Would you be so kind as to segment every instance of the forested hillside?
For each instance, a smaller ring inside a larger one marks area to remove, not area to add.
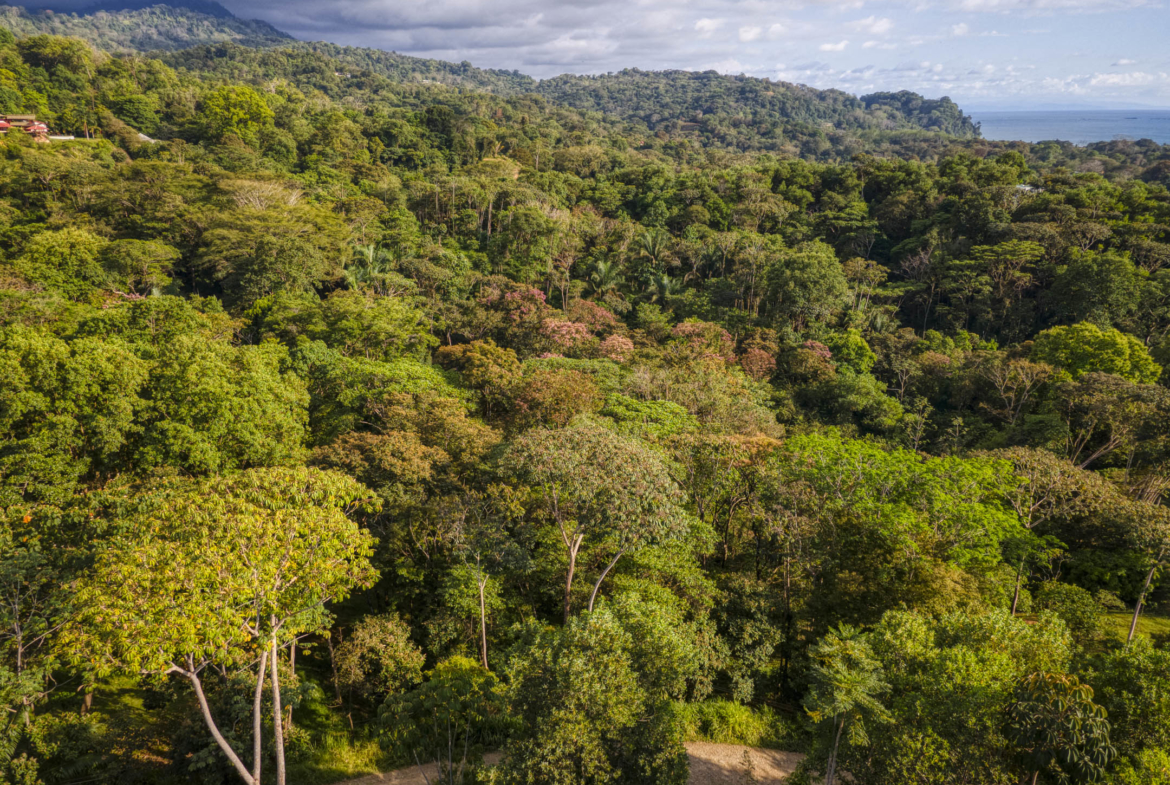
[[[669,133],[713,146],[744,151],[780,150],[786,137],[809,137],[817,134],[928,130],[966,138],[978,136],[977,128],[950,99],[931,100],[910,92],[855,97],[837,90],[823,90],[751,77],[680,71],[648,72],[635,69],[598,76],[565,75],[539,82],[518,72],[477,68],[466,62],[455,64],[367,48],[343,47],[326,43],[293,43],[286,35],[265,24],[159,5],[138,10],[80,15],[29,12],[9,8],[0,22],[19,35],[42,33],[82,37],[107,50],[179,50],[231,42],[247,48],[228,51],[217,48],[181,54],[170,62],[187,65],[195,57],[198,70],[221,69],[224,57],[272,72],[274,58],[256,47],[281,47],[280,56],[304,62],[304,58],[320,54],[347,72],[357,69],[399,82],[438,83],[507,95],[536,93],[558,104],[584,112],[598,112],[622,122],[634,133]]]
[[[60,13],[49,11],[31,11],[21,7],[0,5],[0,26],[20,36],[43,34],[80,37],[107,51],[150,51],[179,49],[197,45],[232,42],[248,46],[286,45],[292,41],[291,37],[264,22],[198,12],[185,8],[173,8],[160,4],[133,10],[110,11],[98,10],[88,14]]]
[[[443,782],[685,784],[685,741],[713,739],[806,752],[796,783],[931,784],[1165,783],[1170,764],[1170,629],[1165,568],[1170,555],[1170,389],[1170,149],[1142,141],[1091,146],[1000,144],[972,138],[953,106],[905,95],[833,98],[854,122],[740,126],[735,140],[539,96],[392,78],[305,47],[205,46],[155,57],[97,52],[78,39],[0,36],[0,113],[32,112],[77,141],[42,143],[14,128],[0,140],[0,781],[19,783],[318,783],[438,759]],[[893,112],[916,119],[917,129],[866,125]],[[644,77],[626,72],[595,95],[616,95]],[[662,117],[691,104],[664,95]],[[749,100],[713,104],[729,117]]]
[[[565,75],[540,82],[538,92],[554,101],[583,110],[599,111],[632,123],[636,128],[652,132],[663,129],[677,133],[691,131],[702,140],[745,150],[766,149],[794,130],[804,131],[823,127],[842,131],[885,130],[920,128],[967,138],[979,135],[976,127],[950,99],[926,100],[914,93],[880,94],[858,98],[838,90],[817,90],[809,87],[743,76],[729,76],[710,71],[701,73],[680,71],[648,72],[633,69],[600,76]]]

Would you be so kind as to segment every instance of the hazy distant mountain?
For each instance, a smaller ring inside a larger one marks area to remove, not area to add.
[[[0,26],[6,27],[18,36],[48,34],[83,38],[108,51],[145,51],[182,49],[205,44],[237,43],[244,46],[263,47],[286,45],[295,39],[263,21],[237,19],[218,3],[202,0],[182,0],[183,4],[198,6],[202,11],[156,3],[147,7],[129,10],[108,10],[97,6],[146,5],[142,0],[103,0],[86,8],[85,13],[67,13],[48,10],[32,10],[15,6],[0,6]]]
[[[101,12],[111,12],[140,10],[159,5],[177,9],[184,9],[219,18],[234,18],[232,12],[215,0],[23,0],[11,0],[7,2],[0,2],[0,6],[12,6],[23,7],[33,12],[48,11],[71,14],[90,15]]]
[[[77,10],[72,8],[53,6],[45,7],[58,12],[67,11],[88,15],[101,11],[112,12],[131,10],[140,10],[159,5],[180,9],[185,9],[198,13],[219,18],[235,18],[231,11],[219,3],[212,0],[173,0],[169,2],[157,0],[98,0]]]

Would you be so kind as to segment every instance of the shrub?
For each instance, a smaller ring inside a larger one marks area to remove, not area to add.
[[[1037,610],[1052,612],[1063,620],[1076,637],[1091,637],[1096,635],[1100,627],[1099,613],[1100,609],[1092,594],[1081,587],[1055,581],[1042,584],[1035,594],[1035,606]]]
[[[754,708],[730,701],[718,699],[713,699],[695,703],[676,703],[673,709],[687,741],[701,741],[728,744],[737,744],[755,747],[789,748],[795,732],[793,724],[781,718],[769,707]]]

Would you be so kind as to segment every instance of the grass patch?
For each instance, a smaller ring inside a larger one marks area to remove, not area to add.
[[[674,709],[678,721],[682,723],[686,741],[699,741],[780,749],[790,748],[799,732],[794,723],[784,719],[766,706],[758,709],[725,700],[708,700],[695,703],[676,703]]]
[[[1103,634],[1124,640],[1128,633],[1132,618],[1132,611],[1126,612],[1116,611],[1101,614],[1101,626]],[[1149,613],[1143,613],[1139,618],[1137,630],[1137,634],[1149,636],[1163,636],[1170,637],[1170,618]]]
[[[359,739],[348,733],[332,733],[322,737],[315,738],[310,752],[301,760],[289,766],[289,781],[309,785],[328,785],[344,780],[403,767],[404,763],[389,756],[377,741]]]

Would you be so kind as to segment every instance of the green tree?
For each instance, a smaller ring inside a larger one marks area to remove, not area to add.
[[[598,785],[602,783],[636,783],[648,785],[681,785],[687,778],[686,756],[679,733],[663,702],[652,699],[641,685],[630,656],[631,636],[608,611],[601,608],[570,620],[562,630],[534,630],[509,670],[511,707],[519,726],[507,745],[500,773],[503,783],[547,783],[551,785]]]
[[[1116,375],[1135,383],[1154,383],[1160,377],[1162,369],[1151,357],[1147,348],[1138,340],[1115,329],[1103,329],[1091,322],[1082,322],[1074,325],[1055,327],[1040,333],[1035,339],[1031,353],[1032,359],[1064,369],[1075,379],[1087,373],[1106,373]]]
[[[74,662],[95,674],[176,674],[191,683],[206,728],[241,778],[250,785],[259,785],[261,773],[261,700],[266,668],[271,669],[277,783],[285,783],[283,715],[278,670],[280,650],[301,635],[328,630],[327,602],[344,598],[355,587],[371,585],[377,574],[369,563],[374,539],[346,514],[368,503],[369,490],[342,475],[303,469],[271,469],[200,481],[173,480],[142,487],[127,486],[125,493],[142,499],[135,514],[117,522],[122,533],[100,549],[93,568],[81,578],[77,590],[77,611],[63,635]],[[250,771],[216,724],[204,692],[203,675],[209,668],[248,669],[257,668],[253,704],[253,759]]]
[[[861,781],[884,785],[948,780],[965,785],[1019,782],[1013,745],[1007,737],[1004,719],[1021,677],[1039,670],[1065,673],[1072,658],[1073,643],[1062,621],[1045,612],[1035,622],[1016,617],[1005,611],[951,611],[940,615],[888,610],[867,637],[891,690],[883,703],[895,721],[870,728],[870,746],[845,752],[839,767]]]
[[[1096,782],[1102,778],[1108,765],[1117,755],[1109,740],[1110,726],[1103,708],[1093,702],[1093,690],[1071,675],[1055,673],[1033,673],[1023,678],[1016,690],[1016,700],[1009,708],[1009,727],[1012,738],[1032,773],[1031,782],[1035,785],[1041,773],[1053,770],[1064,780],[1080,782]]]
[[[843,735],[848,728],[847,742],[852,745],[866,746],[869,742],[864,722],[887,723],[893,719],[878,697],[890,689],[883,677],[881,666],[860,631],[847,625],[842,625],[836,630],[831,630],[808,652],[812,660],[812,684],[803,702],[812,722],[828,724],[830,739],[825,778],[826,785],[833,785],[837,780],[837,759]]]
[[[1086,251],[1077,254],[1053,281],[1049,297],[1052,306],[1061,321],[1070,322],[1090,321],[1106,326],[1119,324],[1138,308],[1144,281],[1127,253],[1108,251],[1101,253]]]
[[[218,140],[229,134],[235,135],[249,145],[257,144],[261,132],[272,124],[274,113],[262,97],[252,88],[241,85],[227,85],[216,89],[204,96],[200,102],[201,114],[207,136]]]
[[[378,712],[387,743],[410,753],[420,770],[424,763],[433,761],[438,764],[438,782],[448,785],[462,785],[481,763],[484,744],[501,739],[505,729],[504,702],[495,677],[473,661],[462,657],[453,657],[442,662],[426,674],[426,680],[419,687],[401,695],[390,697]]]
[[[357,692],[366,696],[379,696],[390,695],[402,688],[420,682],[425,656],[410,640],[410,629],[395,613],[376,616],[368,616],[361,619],[333,653],[339,688]]]
[[[125,455],[136,441],[142,415],[147,405],[143,395],[150,374],[149,365],[136,356],[131,347],[119,340],[79,339],[69,343],[42,330],[15,326],[0,331],[0,396],[6,403],[0,410],[0,506],[7,507],[22,502],[64,505],[79,485],[91,478],[108,477],[131,466]]]
[[[110,242],[101,251],[102,264],[112,280],[120,283],[136,294],[157,295],[171,283],[174,268],[180,257],[179,250],[162,242],[127,239]]]
[[[765,312],[782,323],[787,323],[799,332],[809,325],[826,321],[833,312],[846,306],[849,298],[849,287],[842,267],[831,247],[818,241],[781,252],[769,265],[765,274],[767,290]]]
[[[1095,699],[1107,712],[1111,727],[1110,738],[1122,758],[1138,759],[1145,750],[1170,750],[1170,651],[1155,647],[1148,639],[1142,638],[1125,647],[1111,647],[1093,657],[1086,679],[1094,688]]]
[[[303,292],[342,276],[343,249],[348,246],[345,228],[337,217],[313,206],[299,204],[278,209],[235,209],[219,214],[204,233],[196,259],[196,266],[222,287],[230,302],[249,307],[259,299],[277,292]]]
[[[107,241],[83,229],[72,228],[43,232],[31,239],[21,255],[12,262],[17,271],[33,284],[57,290],[72,298],[80,298],[106,283],[106,273],[99,260]]]
[[[623,555],[646,545],[679,536],[688,524],[681,506],[684,498],[657,454],[638,443],[591,423],[560,430],[533,429],[523,434],[513,443],[506,460],[513,472],[535,489],[538,514],[555,525],[565,548],[568,563],[564,593],[564,617],[567,622],[571,615],[572,589],[578,554],[586,538],[613,555],[594,583],[588,606],[592,608],[603,580]]]

